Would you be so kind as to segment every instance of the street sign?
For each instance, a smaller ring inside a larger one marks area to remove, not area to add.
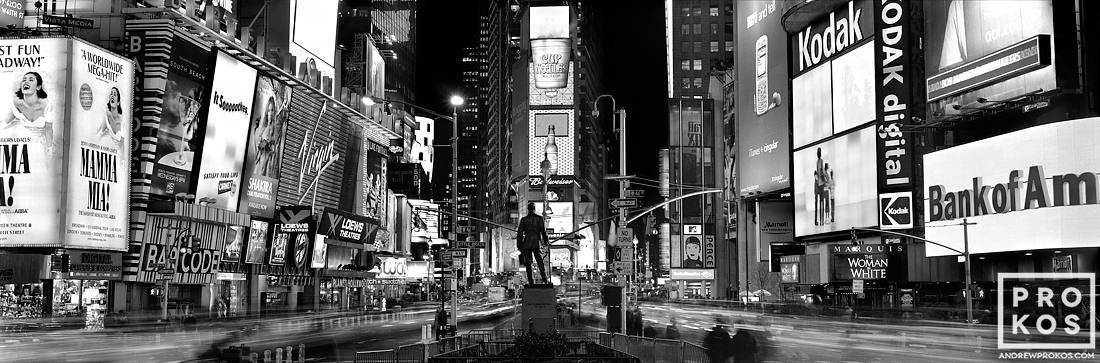
[[[634,274],[633,261],[615,261],[612,271],[617,275],[622,276],[628,276]]]
[[[479,233],[478,227],[474,226],[458,226],[457,229],[457,233],[462,234],[472,234]]]
[[[634,247],[615,247],[614,250],[614,254],[612,260],[616,262],[634,262]]]
[[[486,242],[482,241],[455,241],[453,248],[473,248],[482,249],[486,248]]]
[[[90,29],[94,27],[94,20],[88,19],[49,15],[43,14],[41,19],[43,24],[60,26]]]
[[[449,250],[451,258],[465,258],[469,255],[468,254],[466,249],[456,249],[452,250]]]
[[[614,199],[610,201],[611,208],[621,208],[638,207],[638,200],[633,198],[620,198],[618,199]]]
[[[858,279],[854,279],[856,280],[852,280],[852,292],[855,294],[864,294],[864,280]]]
[[[441,260],[444,261],[452,261],[453,259],[452,250],[444,250],[442,251],[441,252]]]
[[[628,246],[632,244],[633,238],[633,230],[630,228],[621,227],[616,229],[616,237],[614,243],[614,245]]]
[[[626,197],[629,198],[643,198],[645,195],[645,190],[635,189],[630,189],[626,190]]]

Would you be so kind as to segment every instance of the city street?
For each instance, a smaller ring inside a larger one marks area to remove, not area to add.
[[[420,341],[420,326],[434,323],[434,308],[414,308],[405,311],[349,316],[343,313],[324,313],[317,316],[306,315],[268,319],[243,319],[238,321],[209,323],[201,322],[186,330],[178,328],[165,332],[154,331],[154,327],[112,328],[99,331],[71,330],[14,334],[0,334],[0,351],[4,351],[4,360],[16,362],[153,362],[189,361],[199,359],[216,343],[222,348],[243,345],[248,346],[262,357],[264,350],[290,346],[297,350],[299,344],[306,344],[308,359],[312,361],[352,361],[356,351],[390,349]],[[478,305],[460,306],[459,332],[477,329],[492,329],[508,321],[513,311],[511,304],[500,304],[492,306]],[[247,333],[241,338],[240,329],[257,329]]]

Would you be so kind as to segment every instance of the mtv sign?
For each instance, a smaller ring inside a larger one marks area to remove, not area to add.
[[[913,208],[912,191],[907,192],[889,193],[880,194],[879,200],[880,210],[880,229],[887,230],[909,229],[914,227],[913,218]]]

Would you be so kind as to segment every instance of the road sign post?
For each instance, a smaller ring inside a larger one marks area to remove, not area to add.
[[[617,199],[612,199],[610,202],[610,206],[613,208],[630,208],[638,206],[638,199],[632,198],[619,198]]]

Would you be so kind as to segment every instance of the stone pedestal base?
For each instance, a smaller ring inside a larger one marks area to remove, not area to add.
[[[555,330],[556,303],[557,301],[556,290],[552,284],[528,284],[524,286],[522,294],[522,324],[525,331],[541,333],[551,332]]]

